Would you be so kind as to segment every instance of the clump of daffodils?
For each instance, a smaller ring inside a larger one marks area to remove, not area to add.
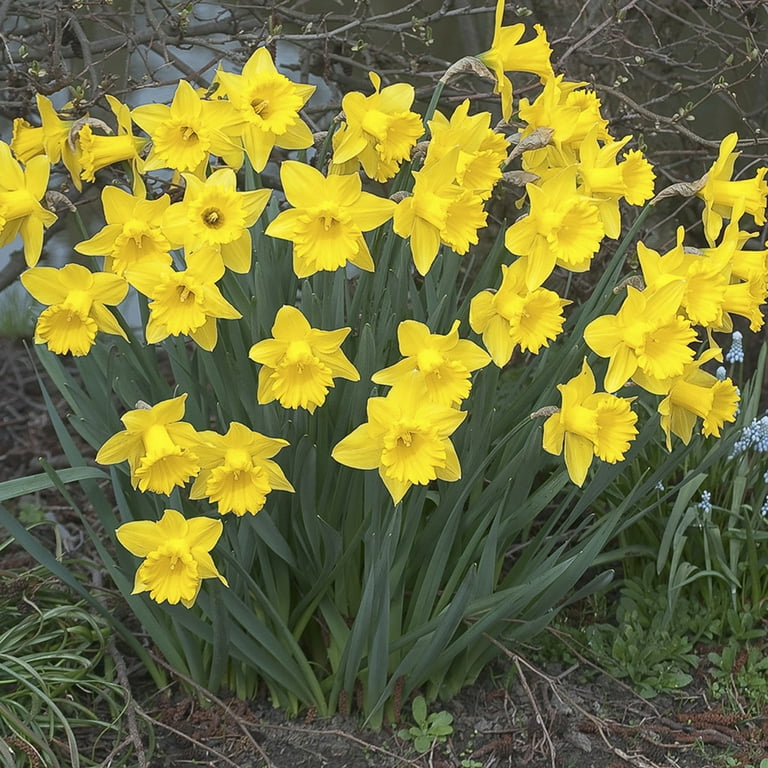
[[[241,167],[259,174],[278,148],[287,153],[312,147],[313,136],[301,113],[315,89],[280,73],[266,47],[257,49],[238,73],[219,70],[209,95],[179,81],[170,105],[151,104],[131,109],[109,96],[114,129],[87,116],[78,121],[61,118],[44,96],[37,99],[40,126],[17,119],[10,145],[0,141],[0,246],[22,239],[27,266],[21,283],[43,305],[34,339],[59,355],[85,356],[107,336],[128,340],[130,330],[114,309],[130,295],[141,303],[143,344],[194,344],[202,355],[227,355],[259,380],[254,390],[237,392],[250,402],[237,417],[221,412],[220,432],[186,415],[189,392],[130,409],[121,416],[124,428],[105,439],[95,459],[103,465],[127,464],[132,486],[139,493],[186,495],[204,510],[198,517],[168,507],[159,521],[131,520],[116,528],[117,541],[139,559],[132,593],[148,592],[151,600],[193,606],[205,578],[228,583],[211,556],[226,526],[269,505],[272,491],[294,492],[295,481],[276,458],[289,441],[255,431],[264,424],[306,418],[308,440],[319,409],[340,396],[340,380],[365,389],[366,403],[350,433],[336,432],[327,456],[340,465],[378,473],[384,498],[397,506],[412,487],[459,481],[463,473],[453,436],[473,417],[472,385],[491,363],[502,369],[546,350],[562,336],[571,302],[553,289],[553,274],[588,272],[606,240],[619,238],[626,207],[645,205],[654,195],[654,169],[628,136],[613,138],[595,92],[554,72],[544,28],[503,24],[504,0],[498,0],[492,45],[476,59],[493,78],[502,117],[519,127],[512,135],[491,128],[492,115],[463,100],[450,114],[414,112],[415,90],[405,82],[385,85],[379,73],[369,73],[372,92],[346,93],[324,158],[284,160],[279,167],[280,189],[243,189]],[[704,366],[723,357],[712,334],[733,331],[733,316],[746,318],[753,332],[761,328],[768,287],[768,251],[744,247],[755,234],[741,229],[743,216],[763,225],[768,189],[764,167],[752,179],[733,180],[738,136],[730,134],[698,189],[707,248],[686,248],[681,227],[675,247],[662,254],[638,243],[642,282],[627,286],[617,311],[590,319],[582,338],[590,353],[575,376],[557,386],[561,402],[552,405],[542,429],[543,450],[563,457],[570,480],[581,487],[595,462],[623,462],[638,432],[634,403],[640,389],[656,398],[659,421],[668,449],[674,436],[688,444],[695,429],[716,438],[738,409],[739,393],[730,379],[708,373]],[[454,316],[372,318],[391,327],[391,339],[374,350],[379,361],[365,369],[354,356],[368,320],[344,315],[354,303],[357,281],[369,278],[385,248],[402,256],[395,269],[424,281],[441,260],[454,265],[479,246],[489,199],[514,161],[525,174],[525,213],[503,231],[503,262],[492,283],[468,295],[468,326]],[[73,247],[90,265],[38,266],[45,232],[58,218],[44,204],[51,166],[62,163],[76,187],[101,182],[111,164],[128,167],[133,183],[103,185],[100,196],[105,225]],[[254,297],[277,295],[277,287],[258,285],[260,258],[281,258],[294,286],[288,301],[266,315]],[[320,273],[341,273],[347,280],[316,328],[305,310],[319,300],[309,279]],[[535,95],[514,102],[513,72],[538,78]],[[169,170],[177,194],[156,190],[148,173]],[[238,344],[220,348],[220,327],[239,323]],[[399,193],[391,196],[380,186],[397,177]],[[263,253],[253,245],[257,226],[268,246]]]

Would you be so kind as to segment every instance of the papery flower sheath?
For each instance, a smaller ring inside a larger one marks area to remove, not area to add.
[[[300,310],[291,306],[283,306],[277,313],[272,330],[273,338],[260,341],[252,346],[249,353],[250,359],[261,364],[257,394],[258,402],[264,404],[277,400],[283,408],[305,408],[311,413],[325,402],[329,389],[335,386],[334,378],[342,378],[352,381],[359,381],[359,373],[341,350],[341,344],[350,332],[350,327],[327,331],[312,328]]]
[[[398,326],[399,349],[404,359],[389,367],[376,372],[371,378],[375,384],[394,385],[410,377],[415,377],[423,381],[430,402],[456,407],[469,395],[471,387],[471,372],[488,365],[491,359],[480,347],[468,340],[459,338],[458,332],[460,321],[455,320],[448,334],[432,334],[425,324],[411,320],[404,320]]]
[[[29,293],[38,301],[48,307],[40,314],[35,327],[35,343],[45,343],[52,352],[58,354],[87,355],[94,343],[97,331],[127,338],[114,315],[107,309],[108,305],[117,305],[125,298],[129,285],[118,276],[106,273],[93,273],[79,264],[68,264],[61,268],[37,267],[28,270],[21,275],[21,282]]]
[[[227,587],[227,581],[217,569],[210,554],[222,534],[223,528],[221,521],[203,517],[186,518],[176,510],[166,509],[158,522],[142,520],[124,523],[116,529],[116,536],[121,545],[134,555],[144,559],[136,573],[132,594],[148,592],[151,599],[159,603],[167,602],[174,605],[180,602],[189,609],[194,603],[201,588],[202,579],[217,578]]]
[[[608,463],[622,461],[637,433],[635,425],[638,416],[629,408],[633,398],[621,398],[605,393],[595,393],[595,378],[585,358],[580,373],[565,384],[557,385],[561,395],[561,407],[545,421],[543,435],[543,449],[555,456],[565,452],[565,461],[569,476],[576,485],[582,486],[594,456]]]
[[[386,396],[369,398],[367,408],[368,420],[339,442],[332,451],[332,457],[341,464],[362,470],[377,469],[395,504],[399,503],[413,484],[425,485],[436,479],[455,481],[461,477],[461,468],[450,436],[463,421],[467,414],[454,408],[430,401],[426,394],[426,386],[422,380],[411,377],[394,386]]]
[[[237,422],[232,422],[224,436],[208,430],[198,434],[200,442],[195,449],[201,464],[201,470],[190,491],[190,499],[208,498],[210,502],[217,505],[220,514],[233,513],[241,517],[246,513],[255,514],[261,510],[271,490],[295,491],[282,470],[272,459],[288,442],[282,439],[268,437],[252,430]]]
[[[115,464],[126,460],[130,467],[132,484],[142,492],[147,491],[168,495],[175,486],[182,486],[192,477],[198,474],[200,467],[194,448],[199,444],[197,433],[191,424],[181,421],[184,415],[187,393],[174,398],[162,401],[151,407],[140,407],[125,413],[120,419],[126,428],[112,436],[101,446],[95,458],[96,462],[102,464]]]
[[[322,270],[333,271],[349,263],[367,271],[374,270],[374,264],[363,234],[380,226],[392,217],[396,206],[393,201],[363,191],[359,174],[325,176],[317,170],[306,164],[293,161],[284,161],[279,170],[286,198],[293,207],[278,214],[264,232],[269,236],[291,241],[293,245],[293,268],[298,277],[303,278]]]

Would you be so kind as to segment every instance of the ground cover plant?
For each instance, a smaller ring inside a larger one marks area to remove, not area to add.
[[[715,441],[745,407],[757,422],[761,369],[738,387],[719,365],[735,320],[759,331],[766,292],[766,252],[749,229],[765,223],[766,168],[739,179],[737,134],[726,136],[707,174],[659,192],[654,170],[629,137],[613,137],[593,91],[553,72],[545,30],[505,24],[501,1],[489,50],[458,62],[443,75],[423,115],[414,110],[414,88],[370,74],[370,88],[345,94],[340,117],[315,136],[300,115],[313,90],[278,71],[268,48],[257,48],[239,71],[220,70],[206,92],[179,81],[171,103],[129,108],[110,97],[111,135],[98,120],[59,114],[39,95],[40,125],[17,121],[10,144],[1,143],[3,241],[21,237],[28,266],[21,282],[42,307],[34,332],[40,362],[72,411],[68,426],[52,408],[51,415],[73,469],[5,486],[4,497],[53,483],[78,508],[65,483],[80,481],[99,526],[83,513],[82,523],[115,583],[164,659],[194,682],[246,698],[260,691],[286,711],[361,712],[372,727],[399,718],[401,703],[420,691],[425,703],[450,696],[476,679],[503,644],[533,638],[566,605],[609,584],[611,563],[635,551],[638,540],[629,530],[673,498],[671,515],[661,530],[645,530],[646,555],[656,548],[658,570],[669,568],[668,608],[673,615],[684,586],[715,590],[714,559],[728,585],[729,610],[736,590],[756,611],[765,593],[765,532],[755,504],[763,504],[732,444]],[[104,225],[73,244],[83,263],[37,267],[45,232],[56,216],[42,204],[51,164],[62,160],[75,186],[98,182],[112,165],[126,164],[126,177],[100,189]],[[684,198],[700,213],[701,233],[678,232],[675,246],[662,253],[635,241],[637,230],[669,195]],[[685,532],[715,508],[689,504],[706,476],[738,466],[733,498],[714,504],[732,523],[724,546],[719,524],[700,523],[702,543]],[[504,123],[491,129],[491,115],[464,101],[449,109],[439,101],[446,82],[468,76],[485,78],[499,96]],[[482,233],[493,191],[515,200],[525,214],[495,232]],[[6,509],[2,521],[19,542],[65,579],[68,568],[40,549]],[[161,684],[165,674],[128,629],[115,625]],[[262,187],[274,148],[290,153],[278,166],[279,191]],[[69,425],[97,452],[94,469],[68,434]],[[536,84],[515,100],[518,83]],[[590,273],[587,293],[575,281]],[[75,372],[58,358],[71,354]],[[618,535],[619,549],[602,554]]]

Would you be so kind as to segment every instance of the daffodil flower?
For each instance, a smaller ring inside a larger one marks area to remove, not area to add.
[[[132,166],[134,175],[143,172],[143,163],[139,154],[147,143],[146,139],[134,136],[132,132],[132,125],[129,108],[111,95],[105,96],[117,121],[117,132],[113,135],[99,135],[94,133],[89,123],[85,123],[78,132],[77,140],[80,151],[79,155],[82,166],[81,177],[84,181],[95,182],[95,172],[101,169],[120,162],[129,162]]]
[[[453,148],[459,146],[459,152],[456,163],[455,180],[458,185],[478,195],[483,199],[489,197],[496,183],[502,176],[501,166],[507,161],[508,141],[503,135],[490,129],[490,112],[483,112],[470,116],[468,113],[470,102],[467,98],[454,111],[449,120],[437,110],[428,124],[431,136],[423,167],[428,167],[442,159]]]
[[[636,383],[651,393],[665,396],[658,406],[661,425],[665,433],[667,450],[672,449],[672,434],[676,435],[687,445],[690,441],[697,419],[702,419],[701,434],[718,437],[725,422],[734,422],[740,399],[739,390],[728,377],[722,380],[700,368],[703,364],[713,359],[722,360],[722,350],[715,346],[704,351],[698,359],[686,364],[680,376],[664,379],[655,379],[637,370],[633,378]]]
[[[122,279],[109,273],[93,273],[81,265],[69,264],[61,268],[39,267],[29,269],[21,275],[22,284],[35,299],[47,307],[38,318],[35,329],[35,343],[46,343],[51,351],[57,354],[71,353],[75,356],[86,355],[94,344],[97,331],[127,337],[114,315],[105,307],[118,304],[125,298],[129,285]]]
[[[283,306],[278,311],[272,329],[273,338],[263,340],[253,345],[249,352],[250,359],[262,365],[259,374],[257,399],[259,403],[264,404],[277,400],[283,408],[305,408],[311,413],[325,402],[329,389],[334,387],[334,378],[342,378],[352,381],[359,381],[359,373],[340,349],[342,343],[349,333],[350,327],[327,331],[312,328],[300,310],[291,306]]]
[[[509,362],[516,347],[537,354],[561,333],[564,321],[563,308],[571,302],[561,298],[556,292],[539,287],[529,290],[524,279],[528,270],[527,259],[523,257],[518,259],[510,266],[502,265],[502,282],[498,291],[484,290],[471,299],[469,321],[474,332],[482,335],[484,344],[490,353],[495,364],[501,368]]]
[[[405,83],[396,83],[381,89],[381,77],[374,72],[369,72],[369,78],[374,88],[374,94],[366,96],[360,92],[349,92],[342,98],[343,121],[332,137],[333,153],[331,173],[355,173],[361,164],[368,177],[383,182],[393,177],[402,162],[410,157],[411,150],[424,131],[420,116],[410,110],[416,94],[413,86]]]
[[[508,71],[526,72],[538,75],[543,82],[554,76],[550,60],[552,52],[542,25],[533,25],[536,35],[534,39],[524,43],[519,43],[526,30],[525,25],[521,23],[506,27],[502,26],[505,4],[505,0],[497,0],[494,24],[494,32],[491,48],[476,57],[493,72],[497,81],[493,92],[500,95],[503,119],[508,122],[512,113],[513,90],[511,81],[504,74]]]
[[[753,216],[756,224],[762,226],[766,221],[766,201],[768,197],[768,183],[765,179],[768,168],[764,167],[758,169],[753,179],[731,180],[734,169],[734,164],[740,153],[733,151],[738,141],[738,135],[734,132],[725,137],[721,142],[717,159],[706,174],[704,184],[696,195],[705,201],[705,207],[702,213],[705,234],[710,245],[714,244],[722,228],[724,218],[732,219],[734,206],[743,206],[742,211]]]
[[[217,569],[210,554],[222,534],[223,528],[221,521],[203,517],[186,518],[176,510],[166,509],[158,522],[141,520],[124,523],[116,529],[117,539],[130,553],[144,559],[136,573],[132,594],[148,592],[151,599],[159,603],[181,604],[188,608],[193,605],[199,593],[202,580],[208,578],[217,578],[227,587],[227,581]]]
[[[240,74],[229,73],[219,70],[214,80],[219,86],[215,96],[225,96],[238,114],[239,124],[232,127],[233,134],[239,135],[249,159],[255,171],[263,171],[274,145],[284,149],[304,149],[312,146],[313,138],[310,129],[298,114],[314,91],[316,86],[295,83],[277,70],[267,48],[261,47],[256,50],[244,65]]]
[[[272,459],[288,442],[282,439],[268,437],[251,430],[239,422],[232,422],[224,436],[208,430],[198,434],[200,442],[196,449],[202,469],[191,487],[190,499],[207,498],[218,506],[218,512],[223,515],[231,512],[240,517],[246,513],[255,514],[261,510],[266,502],[268,494],[273,490],[295,491],[282,470]]]
[[[621,387],[639,370],[650,376],[661,379],[681,375],[685,366],[694,358],[694,352],[689,345],[695,341],[697,336],[689,321],[678,314],[685,287],[682,280],[666,284],[654,292],[640,291],[629,285],[627,289],[627,296],[617,314],[600,316],[588,324],[583,335],[588,346],[601,357],[610,359],[603,387],[612,393]]]
[[[26,264],[30,267],[34,267],[40,258],[43,242],[43,230],[53,224],[59,218],[52,212],[42,206],[40,202],[45,196],[49,179],[50,165],[48,157],[40,155],[31,158],[23,170],[18,162],[13,158],[9,145],[0,140],[0,247],[10,244],[21,233]]]
[[[284,161],[281,165],[280,174],[286,198],[293,208],[282,212],[269,224],[265,232],[268,236],[293,241],[293,268],[298,277],[303,278],[322,270],[333,271],[345,266],[348,262],[366,271],[372,271],[375,267],[362,233],[374,229],[393,217],[395,203],[362,190],[359,174],[343,176],[333,175],[327,177],[309,165],[293,161]]]
[[[459,148],[455,147],[438,161],[412,174],[415,181],[412,194],[399,202],[394,214],[393,227],[395,233],[404,238],[408,238],[415,266],[419,274],[426,275],[438,254],[441,243],[447,245],[460,255],[467,253],[471,244],[478,243],[477,230],[485,225],[487,216],[480,196],[456,184],[455,177]]]
[[[171,105],[149,104],[136,107],[131,113],[132,118],[151,138],[152,146],[144,164],[144,172],[166,168],[173,169],[181,173],[188,172],[202,178],[210,155],[220,156],[229,167],[239,168],[243,161],[243,151],[225,132],[228,127],[231,131],[236,115],[230,103],[225,100],[205,101],[187,81],[182,80],[178,83]]]
[[[271,190],[263,189],[241,192],[237,190],[236,172],[229,168],[223,168],[215,171],[203,181],[192,174],[183,174],[186,185],[183,201],[172,205],[164,212],[161,223],[162,231],[174,245],[183,245],[188,257],[188,266],[192,266],[188,255],[199,251],[205,255],[205,268],[209,269],[211,279],[218,280],[222,275],[225,267],[239,273],[245,273],[250,269],[252,256],[252,239],[249,230],[264,210],[271,194]]]
[[[635,425],[638,416],[630,408],[631,399],[617,397],[611,394],[595,392],[595,378],[585,358],[580,373],[565,384],[557,385],[561,395],[561,407],[545,421],[543,432],[543,449],[555,456],[565,452],[565,461],[570,479],[578,486],[582,486],[594,456],[610,464],[622,461],[637,433]]]
[[[144,194],[134,195],[115,186],[108,186],[103,189],[101,197],[106,224],[96,235],[75,245],[74,250],[81,254],[93,256],[106,256],[105,269],[121,276],[137,266],[171,266],[171,245],[160,226],[160,222],[164,213],[170,205],[169,195],[164,195],[154,200],[146,200]]]
[[[202,348],[210,352],[216,345],[218,337],[216,319],[238,319],[243,315],[226,300],[215,283],[217,273],[208,271],[201,263],[191,263],[187,269],[177,271],[168,266],[154,268],[143,266],[130,271],[127,276],[130,283],[151,300],[149,304],[150,315],[145,330],[147,343],[154,344],[170,336],[188,335]]]
[[[460,339],[458,334],[459,320],[454,321],[449,334],[432,334],[424,323],[406,319],[398,325],[399,350],[404,359],[393,365],[375,373],[372,377],[374,384],[395,385],[410,377],[415,377],[424,382],[428,399],[438,404],[456,407],[469,395],[471,387],[471,372],[490,364],[490,358],[479,346],[468,340]]]
[[[168,495],[174,487],[183,485],[201,469],[194,449],[200,441],[192,425],[182,421],[185,409],[186,393],[177,397],[163,401],[152,407],[141,407],[127,412],[120,418],[126,428],[112,436],[101,446],[95,458],[97,463],[108,465],[128,461],[133,485],[143,492],[148,491]]]
[[[359,426],[337,444],[332,451],[332,457],[341,464],[363,470],[377,469],[394,503],[398,504],[413,484],[426,485],[436,479],[451,481],[460,480],[461,472],[460,464],[450,436],[464,420],[467,414],[452,407],[429,401],[423,381],[410,378],[395,385],[385,397],[369,398],[367,406],[367,422]]]
[[[507,229],[505,236],[505,246],[511,253],[527,257],[525,282],[528,289],[533,290],[542,284],[557,266],[576,272],[588,271],[592,259],[599,249],[604,233],[604,229],[598,209],[592,201],[577,192],[575,175],[576,171],[573,167],[561,171],[545,181],[541,185],[527,184],[526,188],[530,203],[530,210],[527,216],[519,219]]]

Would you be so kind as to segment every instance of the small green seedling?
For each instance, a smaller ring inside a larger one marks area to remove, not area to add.
[[[452,722],[453,718],[451,714],[445,711],[428,714],[425,700],[423,696],[417,696],[412,703],[412,711],[413,719],[416,725],[398,732],[399,737],[408,741],[413,741],[413,745],[416,751],[423,754],[430,750],[435,743],[441,743],[446,741],[447,737],[453,733]]]

